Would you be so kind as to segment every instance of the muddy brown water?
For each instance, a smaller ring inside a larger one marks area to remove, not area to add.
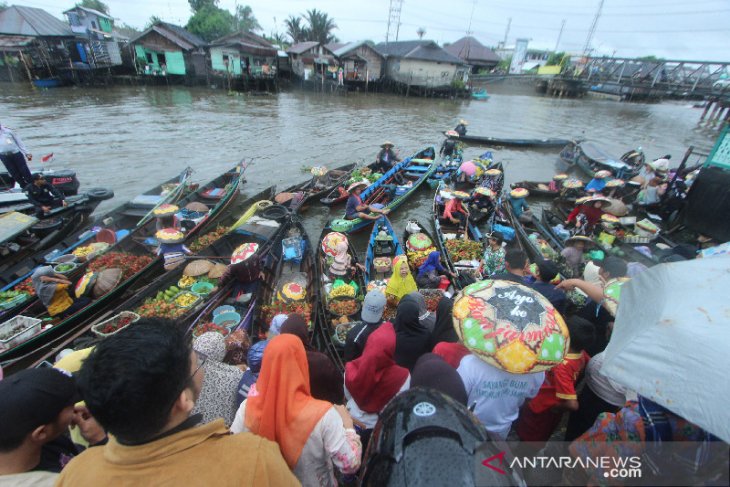
[[[618,156],[630,149],[642,147],[649,159],[671,154],[676,165],[690,143],[706,150],[713,145],[715,134],[696,127],[702,111],[688,103],[632,104],[596,99],[554,99],[534,95],[529,87],[488,86],[491,97],[488,101],[422,99],[373,94],[355,94],[343,97],[296,92],[267,96],[229,95],[222,91],[201,88],[157,87],[64,88],[34,92],[25,85],[0,84],[0,122],[16,129],[34,155],[56,154],[51,166],[75,168],[83,187],[104,186],[113,189],[117,197],[102,204],[98,211],[108,210],[181,171],[187,165],[194,167],[194,179],[202,182],[212,179],[244,157],[255,162],[248,170],[244,193],[252,194],[274,183],[282,188],[308,177],[301,167],[316,165],[333,167],[350,162],[371,162],[383,140],[392,140],[403,157],[429,145],[440,145],[443,131],[454,127],[460,117],[469,121],[469,134],[513,138],[586,138],[598,140]],[[566,171],[557,157],[559,150],[518,150],[498,148],[468,147],[465,151],[466,159],[491,149],[496,159],[504,163],[507,182],[526,180],[547,180],[557,171]],[[390,216],[399,234],[410,216],[428,221],[433,192],[425,186]],[[316,239],[327,220],[342,214],[343,208],[329,209],[313,203],[304,215],[311,238]],[[358,250],[363,251],[365,235],[358,237]]]

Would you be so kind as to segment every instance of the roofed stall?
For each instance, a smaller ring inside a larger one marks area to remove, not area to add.
[[[206,74],[205,49],[206,43],[199,37],[178,26],[164,22],[158,22],[130,41],[133,46],[136,59],[135,63],[139,74],[150,75],[204,76]]]

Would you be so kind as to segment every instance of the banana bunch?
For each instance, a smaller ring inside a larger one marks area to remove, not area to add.
[[[342,297],[348,297],[355,298],[355,290],[352,285],[347,284],[343,284],[332,289],[329,294],[329,299],[332,299]]]

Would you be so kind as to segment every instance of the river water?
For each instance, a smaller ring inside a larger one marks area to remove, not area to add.
[[[300,168],[315,165],[333,167],[350,162],[372,162],[380,144],[387,139],[393,141],[402,158],[429,144],[440,145],[443,131],[453,128],[460,117],[469,121],[469,132],[476,135],[519,138],[576,137],[599,140],[617,156],[640,146],[651,159],[670,153],[676,165],[690,144],[706,150],[712,146],[716,134],[696,128],[702,111],[688,103],[635,104],[593,99],[556,99],[537,96],[527,87],[489,86],[491,97],[488,101],[422,99],[373,94],[353,94],[343,97],[297,92],[266,96],[229,95],[222,91],[181,87],[149,87],[65,88],[35,92],[25,85],[0,84],[0,122],[16,129],[34,155],[56,154],[51,167],[75,168],[83,187],[104,186],[113,189],[117,197],[102,204],[98,211],[105,211],[171,177],[188,165],[194,167],[194,180],[209,181],[244,157],[255,162],[248,170],[245,192],[251,194],[275,183],[281,188],[309,177]],[[557,171],[566,170],[557,157],[558,150],[547,151],[492,149],[495,158],[504,163],[507,182],[523,180],[547,180]],[[391,216],[400,233],[408,216],[428,220],[432,194],[424,188]],[[333,211],[314,204],[305,215],[310,236],[316,239],[325,221],[342,213],[342,207]],[[486,148],[470,147],[464,151],[467,158],[481,154]]]

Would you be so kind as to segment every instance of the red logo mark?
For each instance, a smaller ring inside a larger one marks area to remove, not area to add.
[[[506,471],[498,467],[491,464],[493,460],[497,459],[500,466],[503,464],[504,458],[506,452],[503,451],[486,459],[481,464],[501,474],[505,475]]]

